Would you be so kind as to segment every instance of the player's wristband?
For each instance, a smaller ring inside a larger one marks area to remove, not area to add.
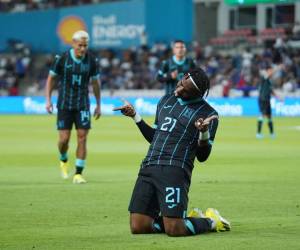
[[[134,117],[131,118],[136,122],[134,123],[139,123],[142,119],[142,118],[137,112]]]
[[[208,130],[204,132],[200,132],[199,135],[199,140],[207,140],[211,137],[210,136],[209,130]]]

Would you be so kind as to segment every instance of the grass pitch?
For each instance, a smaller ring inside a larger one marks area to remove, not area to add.
[[[264,138],[262,141],[255,138],[256,118],[221,118],[213,150],[209,160],[203,164],[196,163],[193,175],[190,196],[190,207],[216,207],[232,224],[232,231],[227,233],[214,233],[192,237],[172,238],[162,235],[130,235],[127,208],[140,163],[146,153],[148,145],[131,120],[124,117],[103,117],[94,123],[89,135],[87,168],[84,174],[89,183],[85,185],[72,185],[71,180],[61,180],[58,166],[57,135],[54,116],[0,116],[0,249],[173,249],[300,249],[300,149],[299,145],[300,133],[300,118],[274,118],[277,139]],[[69,152],[70,163],[74,163],[74,156],[76,139],[73,135]],[[268,132],[265,124],[264,131]]]

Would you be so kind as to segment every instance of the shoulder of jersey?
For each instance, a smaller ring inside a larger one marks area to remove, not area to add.
[[[187,62],[190,64],[194,63],[196,66],[196,61],[192,58],[191,57],[187,57]]]
[[[214,115],[219,115],[217,111],[205,100],[204,100],[208,108],[213,112],[214,111],[215,112]]]
[[[167,64],[169,60],[162,60],[162,64]]]
[[[56,54],[55,56],[55,60],[59,60],[67,56],[67,52],[65,52],[61,54]]]
[[[90,51],[87,52],[89,57],[96,62],[100,61],[99,60],[97,56],[93,53]]]
[[[173,94],[165,94],[166,95],[162,96],[159,102],[159,104],[160,104],[166,100],[172,97],[172,95],[173,95],[174,98],[176,98]]]
[[[58,54],[54,57],[57,59],[64,58],[62,57],[67,57],[69,52],[70,51],[67,51],[59,55]]]
[[[166,99],[172,96],[174,94],[165,94],[161,99],[161,100]]]

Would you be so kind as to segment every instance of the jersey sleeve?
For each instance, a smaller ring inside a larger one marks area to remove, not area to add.
[[[195,60],[191,59],[190,65],[190,69],[195,69],[196,68],[196,64]]]
[[[95,57],[93,57],[91,67],[90,76],[92,79],[93,80],[97,80],[100,76],[100,70],[99,63],[99,59]]]
[[[210,136],[209,141],[209,143],[212,145],[214,141],[216,133],[218,126],[219,121],[218,119],[214,119],[210,122],[209,129]],[[216,112],[211,115],[217,115],[218,117],[218,113]]]
[[[155,118],[153,126],[154,129],[156,129],[158,125],[158,120],[159,116],[158,118],[162,104],[163,102],[164,104],[164,100],[167,100],[165,99],[171,96],[169,95],[164,95],[159,101],[157,105],[156,114],[155,113]]]
[[[52,76],[60,75],[62,72],[62,56],[58,55],[56,55],[49,71],[49,74]]]
[[[154,135],[156,130],[150,126],[142,119],[140,122],[136,123],[136,124],[138,127],[140,131],[146,140],[150,143],[151,143],[154,137]]]
[[[155,117],[154,123],[153,126],[154,129],[157,129],[158,125],[158,118],[159,108],[161,100],[160,100],[157,106]]]
[[[141,132],[146,140],[150,143],[151,143],[154,137],[155,132],[158,126],[158,118],[160,111],[162,101],[165,97],[165,96],[161,98],[158,103],[157,106],[155,117],[155,119],[154,123],[152,127],[145,123],[146,122],[142,119],[140,122],[136,123]]]
[[[170,74],[169,71],[168,73],[169,69],[168,61],[164,60],[166,61],[163,61],[157,74],[157,77],[156,77],[159,82],[164,82],[168,81],[172,79]]]
[[[218,119],[213,119],[209,125],[209,129],[210,137],[208,143],[203,146],[199,145],[198,146],[196,152],[196,156],[198,160],[198,161],[203,162],[207,160],[210,154],[212,149],[212,145],[214,141],[218,125]],[[217,111],[208,116],[217,115],[218,115]]]

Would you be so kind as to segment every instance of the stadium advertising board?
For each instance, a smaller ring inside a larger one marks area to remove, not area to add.
[[[7,46],[7,40],[19,40],[29,45],[33,51],[42,52],[51,52],[55,53],[62,52],[70,47],[73,33],[78,30],[86,30],[91,35],[90,47],[94,49],[103,48],[130,48],[134,46],[139,46],[143,43],[152,44],[159,41],[169,42],[174,39],[182,39],[188,42],[192,40],[193,28],[193,4],[192,0],[166,0],[162,1],[158,0],[131,0],[127,1],[123,1],[84,5],[73,7],[39,11],[29,11],[22,13],[10,13],[0,14],[0,22],[2,25],[0,40],[0,50],[4,50]],[[182,18],[178,18],[178,13],[182,14]]]
[[[207,100],[218,112],[222,116],[255,116],[259,114],[257,102],[257,98],[215,98]],[[0,114],[46,114],[45,105],[45,97],[0,97]],[[287,116],[291,117],[300,116],[300,98],[286,98],[283,102],[273,99],[271,101],[272,111],[275,116]],[[160,98],[138,97],[133,99],[132,97],[127,100],[132,103],[140,114],[145,115],[154,115],[156,110],[156,106]],[[122,105],[121,99],[116,97],[102,97],[102,114],[107,115],[117,115],[121,113],[111,111],[114,107]],[[92,97],[91,110],[95,108],[95,103]],[[56,98],[53,96],[53,102],[56,103]],[[54,108],[54,114],[56,111]]]
[[[91,37],[91,47],[95,48],[110,47],[126,48],[135,45],[139,45],[141,37],[145,31],[145,21],[144,2],[133,0],[133,1],[114,3],[110,3],[98,5],[93,5],[61,9],[57,28],[57,32],[60,38],[61,44],[61,50],[67,49],[71,43],[72,34],[77,30],[84,29],[88,31]]]

